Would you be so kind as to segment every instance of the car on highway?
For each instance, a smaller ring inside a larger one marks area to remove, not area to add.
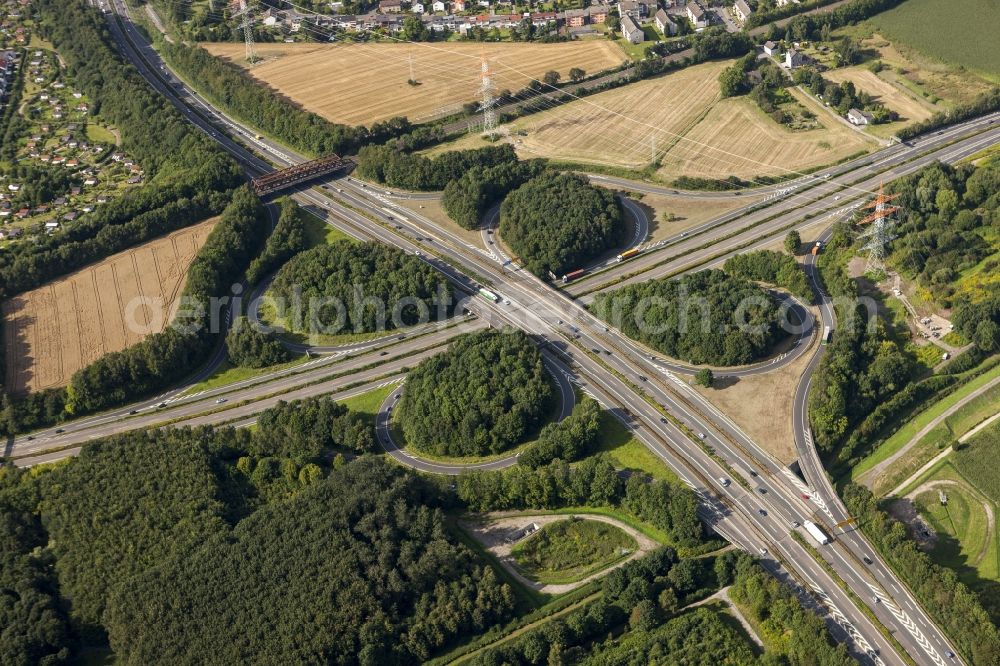
[[[396,394],[393,399],[395,400],[399,400],[401,398],[401,394]]]
[[[873,596],[873,601],[875,604],[879,604],[881,603],[881,599],[878,596],[874,595]]]
[[[760,494],[765,494],[767,493],[767,489],[762,487],[758,487],[756,491]]]
[[[667,423],[667,419],[664,417],[660,417],[660,422],[665,424]]]
[[[955,657],[955,653],[949,650],[945,650],[945,656],[950,659],[954,659]]]
[[[729,479],[725,477],[720,477],[719,479],[719,483],[724,487],[728,487],[731,483]]]
[[[226,402],[227,402],[227,398],[222,397],[216,400],[216,404],[222,404]]]
[[[167,404],[166,402],[162,402],[157,405],[158,408],[164,408],[168,405]]]
[[[640,381],[644,382],[648,381],[648,378],[645,376],[640,375],[638,377]]]
[[[869,557],[865,556],[862,557],[864,558],[862,558],[865,564],[869,565],[873,564],[873,562]]]
[[[384,356],[388,355],[388,351],[384,351],[384,350],[379,353],[379,356]]]
[[[130,416],[138,413],[138,411],[137,409],[133,409],[129,411]]]
[[[699,439],[704,440],[706,439],[706,437],[705,433],[702,432],[698,432],[697,435]]]
[[[767,516],[767,511],[764,509],[758,509],[758,514],[762,516]]]
[[[763,556],[767,555],[767,550],[764,548],[758,548],[758,551],[761,556]]]
[[[57,428],[55,431],[56,434],[60,434],[65,432],[66,431],[62,428]]]
[[[795,520],[793,520],[792,523],[792,528],[793,530],[797,527],[799,526],[799,521]]]
[[[32,435],[28,435],[26,438],[27,441],[32,441],[36,438]]]

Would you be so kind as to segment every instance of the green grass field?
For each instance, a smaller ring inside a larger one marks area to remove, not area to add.
[[[872,20],[887,37],[897,40],[935,58],[981,72],[996,81],[1000,81],[1000,49],[996,46],[1000,28],[1000,17],[995,0],[954,0],[950,2],[939,2],[935,0],[908,0],[893,9],[877,15]]]
[[[567,519],[546,525],[537,533],[513,548],[512,554],[519,570],[527,577],[540,583],[551,584],[573,583],[598,572],[627,557],[637,549],[638,545],[632,537],[616,526],[604,522],[582,519]]]
[[[937,563],[952,569],[970,586],[976,587],[977,579],[999,580],[997,530],[991,525],[986,508],[995,513],[995,504],[979,492],[949,461],[946,461],[919,482],[925,487],[913,498],[920,514],[930,523],[938,537],[931,554]],[[941,503],[941,492],[945,494],[946,504]]]
[[[273,372],[300,365],[306,361],[308,357],[303,354],[286,363],[262,368],[247,368],[234,366],[227,360],[222,363],[210,377],[188,389],[184,394],[190,394],[213,389],[260,376]]]
[[[88,122],[86,128],[86,135],[89,141],[112,145],[116,144],[116,139],[113,133],[106,128],[94,122]]]
[[[399,388],[399,384],[393,384],[388,386],[377,388],[367,392],[339,401],[339,402],[350,410],[370,417],[373,423],[376,415],[381,404],[391,393]]]
[[[643,472],[657,479],[679,484],[679,478],[658,458],[644,445],[633,437],[621,422],[605,411],[601,418],[601,428],[599,437],[600,445],[599,451],[604,451],[610,454],[616,465],[624,469]]]
[[[332,243],[341,240],[353,241],[354,239],[303,209],[300,210],[303,216],[306,237],[309,247],[315,247],[319,245]]]
[[[1000,503],[1000,468],[997,464],[997,457],[1000,452],[1000,421],[994,421],[991,425],[985,428],[969,439],[954,455],[954,463],[957,469],[986,496],[994,502]]]

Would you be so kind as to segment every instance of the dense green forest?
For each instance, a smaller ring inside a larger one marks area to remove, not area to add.
[[[128,663],[191,662],[228,664],[239,662],[414,663],[461,637],[482,632],[512,615],[514,593],[444,528],[442,486],[369,455],[347,464],[338,452],[369,452],[376,447],[371,421],[324,397],[280,404],[260,414],[256,429],[160,429],[123,434],[88,444],[76,459],[30,471],[0,466],[0,548],[4,557],[0,585],[10,592],[0,606],[0,650],[6,663],[56,663],[77,655],[81,647],[109,641],[118,659]]]
[[[459,178],[448,182],[443,191],[442,203],[446,211],[453,220],[466,229],[477,229],[481,224],[484,216],[491,206],[500,201],[512,190],[541,173],[546,164],[541,160],[531,160],[522,162],[506,162],[490,167],[473,166]]]
[[[782,288],[807,303],[813,303],[814,295],[803,268],[794,257],[770,250],[759,250],[731,256],[726,261],[722,269],[733,276],[775,285]]]
[[[408,444],[418,450],[442,456],[479,456],[498,453],[524,440],[537,429],[553,407],[555,395],[551,380],[546,373],[539,350],[526,334],[519,330],[488,329],[456,338],[447,351],[423,361],[407,375],[406,388],[398,408],[396,417]]]
[[[541,277],[547,277],[550,272],[559,276],[581,267],[610,249],[618,247],[624,242],[625,228],[621,209],[612,192],[593,186],[582,176],[552,172],[544,172],[509,194],[501,206],[500,231],[503,239],[529,270]]]
[[[356,243],[348,241],[339,241],[302,252],[291,258],[278,272],[271,286],[271,295],[290,309],[288,323],[293,330],[324,333],[371,332],[412,325],[421,321],[433,321],[449,314],[453,297],[451,286],[431,267],[419,259],[393,247],[377,243]],[[303,304],[301,309],[291,307],[297,303]]]
[[[671,280],[661,279],[626,286],[611,292],[599,294],[591,306],[593,312],[629,336],[671,357],[693,363],[726,366],[746,364],[765,356],[781,336],[779,307],[765,290],[743,278],[733,276],[718,270],[704,270]]]
[[[951,166],[935,163],[910,176],[894,181],[886,190],[901,195],[894,203],[902,208],[895,238],[891,247],[891,263],[907,277],[914,279],[945,307],[950,307],[961,298],[959,277],[996,250],[984,237],[985,232],[995,235],[994,229],[1000,225],[1000,167],[988,166],[977,168],[970,165]]]
[[[157,43],[159,50],[171,67],[209,99],[236,116],[294,148],[313,155],[338,154],[351,154],[368,143],[381,143],[411,131],[412,125],[404,118],[395,118],[375,124],[370,128],[333,124],[314,113],[304,110],[297,104],[255,81],[239,66],[215,57],[199,46],[179,41],[173,42],[164,40]]]
[[[278,223],[268,238],[260,255],[252,260],[246,272],[246,280],[249,285],[255,285],[270,273],[284,264],[288,259],[307,248],[308,242],[303,218],[304,212],[300,210],[294,200],[286,197],[281,200]]]
[[[406,152],[392,145],[368,145],[358,152],[356,175],[361,178],[388,185],[413,190],[443,190],[450,182],[458,180],[473,168],[490,168],[503,164],[514,165],[518,160],[512,145],[504,144],[474,149],[444,152],[431,159],[425,156]]]

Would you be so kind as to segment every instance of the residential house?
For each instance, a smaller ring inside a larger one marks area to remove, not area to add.
[[[643,31],[636,23],[631,15],[625,14],[621,16],[621,31],[624,38],[632,44],[639,44],[644,41],[645,36]]]
[[[435,0],[432,4],[432,12],[445,12],[447,7],[445,3],[441,0]]]
[[[704,9],[696,2],[692,1],[687,4],[686,9],[686,13],[689,20],[696,29],[704,29],[708,24],[708,17]]]
[[[778,51],[778,45],[774,42],[770,40],[764,43],[763,48],[764,53],[769,56],[774,56]]]
[[[51,233],[55,231],[59,228],[59,222],[54,220],[45,223],[45,229],[47,233]]]
[[[741,24],[745,23],[748,18],[752,13],[752,10],[745,0],[735,0],[732,9],[735,16]]]
[[[873,119],[872,114],[852,107],[847,114],[847,118],[849,122],[857,126],[865,126],[871,123]]]
[[[586,9],[589,17],[589,21],[591,24],[600,23],[605,23],[610,9],[608,6],[602,5],[593,5]]]
[[[655,15],[654,21],[659,31],[665,36],[672,36],[677,34],[678,30],[678,26],[668,14],[663,9],[659,9]]]
[[[564,14],[566,27],[567,26],[571,28],[584,26],[587,21],[587,15],[585,10],[581,9],[573,9],[571,10],[567,10]]]
[[[804,65],[806,61],[805,56],[801,53],[793,48],[788,50],[785,55],[785,66],[789,69],[794,69]]]
[[[423,4],[424,3],[416,2],[411,5],[411,12],[417,14],[422,14],[425,12],[425,8]]]
[[[9,240],[15,239],[19,237],[23,234],[23,229],[15,227],[12,228],[0,230],[0,239],[4,239]]]
[[[401,10],[401,0],[380,0],[378,7],[380,12],[387,13],[399,13]]]
[[[634,19],[639,20],[648,16],[648,8],[646,3],[639,0],[621,0],[618,4],[619,13],[621,17],[630,16]]]

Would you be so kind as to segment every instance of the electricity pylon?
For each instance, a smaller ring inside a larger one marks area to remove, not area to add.
[[[495,138],[497,127],[495,88],[493,81],[493,74],[486,59],[485,54],[481,58],[481,83],[479,92],[481,96],[481,108],[483,115],[483,133],[487,135],[491,141]]]
[[[890,195],[884,195],[884,185],[880,185],[879,193],[874,200],[864,207],[874,210],[858,222],[859,226],[869,225],[860,235],[867,240],[863,248],[869,253],[865,272],[885,272],[885,260],[888,254],[888,245],[895,237],[894,231],[896,222],[895,215],[900,210],[900,206],[889,206],[888,203],[897,198],[900,194]]]
[[[233,18],[242,18],[241,22],[238,27],[243,30],[246,49],[246,59],[250,64],[257,62],[257,57],[254,45],[252,19],[250,12],[250,8],[246,0],[239,0],[239,11],[233,15]]]

